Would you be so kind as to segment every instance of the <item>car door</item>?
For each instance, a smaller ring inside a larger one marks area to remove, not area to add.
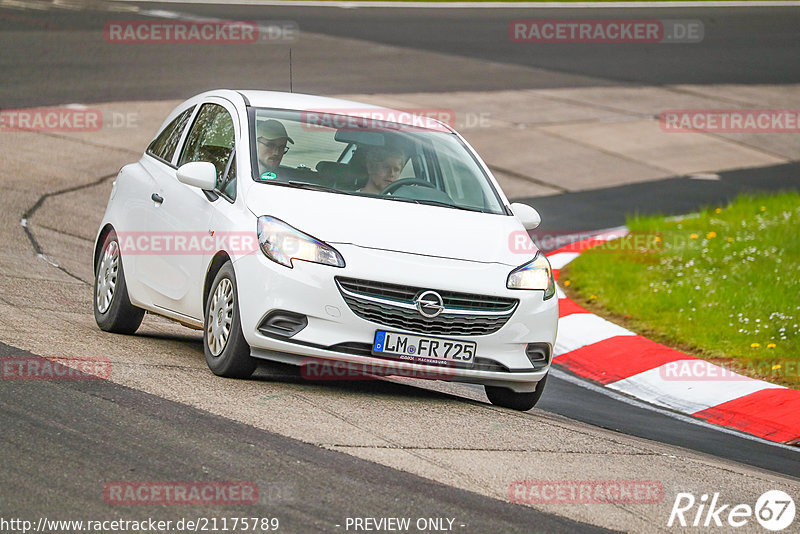
[[[202,321],[202,288],[207,265],[214,252],[210,222],[219,202],[225,202],[217,192],[201,190],[177,181],[177,169],[172,169],[169,174],[160,176],[160,188],[162,201],[152,221],[153,235],[164,236],[160,246],[170,250],[158,256],[161,261],[158,270],[149,281],[158,293],[154,305],[159,308],[198,321]],[[181,147],[177,167],[190,162],[205,161],[213,163],[217,171],[218,189],[225,189],[225,184],[229,179],[229,169],[233,160],[236,135],[236,109],[224,99],[212,98],[200,105]]]
[[[121,212],[115,226],[121,245],[129,295],[133,302],[142,306],[151,307],[158,293],[154,288],[163,261],[154,255],[149,244],[154,231],[153,220],[162,203],[163,188],[162,183],[175,173],[174,161],[177,157],[177,149],[197,106],[192,105],[180,111],[158,134],[148,147],[145,154],[137,164],[126,167],[117,179],[118,197],[126,199],[120,204]]]

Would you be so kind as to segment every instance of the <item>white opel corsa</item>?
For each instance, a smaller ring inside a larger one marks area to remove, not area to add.
[[[445,124],[423,116],[343,100],[276,92],[217,90],[197,95],[178,106],[168,117],[140,160],[120,169],[95,244],[94,314],[100,329],[118,333],[135,333],[146,310],[203,331],[205,357],[212,372],[224,377],[249,377],[261,358],[295,364],[324,373],[327,365],[373,375],[421,377],[482,384],[491,403],[519,410],[531,409],[542,395],[557,331],[558,301],[550,265],[528,240],[527,233],[541,222],[533,207],[508,202],[487,166],[461,136]]]

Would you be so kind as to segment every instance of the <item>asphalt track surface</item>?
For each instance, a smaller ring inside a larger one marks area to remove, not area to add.
[[[198,517],[279,517],[281,532],[331,532],[344,525],[346,517],[374,510],[377,517],[458,517],[457,530],[468,532],[589,532],[609,531],[439,484],[419,477],[238,423],[142,392],[100,380],[75,380],[67,381],[24,381],[0,387],[0,408],[4,437],[0,442],[0,453],[4,459],[2,509],[13,510],[18,517],[39,517],[46,502],[49,518],[91,518],[112,517],[132,520],[144,517],[136,507],[123,512],[103,499],[104,481],[123,481],[135,474],[139,480],[218,480],[255,482],[259,488],[259,504],[238,506],[161,506],[157,513],[159,521]],[[0,343],[0,356],[29,357],[34,356]],[[60,469],[62,476],[54,479],[52,468]],[[45,450],[54,451],[51,458],[42,457]]]
[[[192,6],[191,12],[220,18],[295,20],[302,30],[488,60],[544,69],[555,74],[538,78],[536,88],[602,84],[604,78],[608,84],[635,83],[651,85],[675,84],[742,83],[783,83],[800,80],[800,52],[792,45],[800,36],[800,8],[777,8],[721,9],[717,8],[649,9],[491,9],[469,10],[447,9],[406,9],[402,10],[318,8],[312,10],[278,7]],[[705,30],[705,36],[701,44],[676,44],[667,46],[659,44],[515,43],[509,39],[509,22],[518,19],[595,19],[619,19],[700,20]],[[484,90],[491,80],[477,79],[451,80],[448,72],[448,82],[460,84],[477,84],[476,88]],[[517,88],[514,80],[502,80],[503,88]],[[178,10],[179,4],[159,4],[159,8]],[[425,80],[414,80],[424,87]]]
[[[293,90],[313,94],[374,93],[576,87],[634,84],[651,85],[701,83],[795,83],[800,81],[800,8],[661,9],[498,10],[365,9],[222,6],[140,3],[144,10],[164,10],[208,17],[259,21],[294,21],[301,31],[361,40],[367,48],[377,43],[399,47],[380,63],[356,52],[304,48],[302,37],[292,44],[175,46],[156,44],[121,46],[104,42],[102,34],[106,21],[148,18],[139,15],[93,11],[41,10],[0,10],[0,64],[5,78],[0,90],[0,106],[9,107],[70,103],[181,98],[223,85],[229,87],[289,90],[288,47],[293,47]],[[519,18],[605,18],[697,19],[706,27],[704,41],[693,44],[599,44],[573,43],[533,45],[509,42],[508,23]],[[486,65],[443,70],[441,64],[404,61],[401,49],[420,49],[454,56],[487,60],[502,66],[525,66],[524,71],[486,72]]]
[[[573,232],[578,233],[617,227],[625,224],[626,215],[649,214],[677,215],[688,213],[709,205],[723,205],[740,194],[767,191],[791,190],[800,188],[800,165],[796,162],[764,168],[724,171],[717,174],[718,180],[695,179],[688,177],[678,177],[649,182],[547,196],[531,197],[517,200],[535,205],[542,217],[542,227],[535,232],[547,233],[549,229],[557,229],[561,232]]]
[[[371,76],[355,77],[340,73],[311,56],[295,55],[295,89],[317,93],[429,91],[683,83],[797,83],[800,79],[800,10],[789,8],[650,10],[646,18],[702,19],[708,38],[700,45],[638,46],[619,45],[591,46],[552,45],[534,50],[507,42],[507,23],[516,18],[577,18],[576,10],[537,12],[523,10],[437,11],[217,7],[146,3],[143,7],[238,19],[297,20],[301,30],[544,69],[537,76],[498,80],[472,72],[446,72],[441,77],[393,75],[394,65],[359,64],[359,57],[347,58],[351,70],[368,70]],[[440,486],[426,480],[226,420],[114,384],[80,381],[73,383],[28,382],[0,388],[4,435],[3,457],[17,457],[33,443],[48,443],[59,451],[55,459],[80,488],[110,477],[102,455],[114,455],[120,479],[128,469],[139,470],[139,478],[197,479],[206,465],[223,480],[268,464],[276,469],[276,479],[284,474],[303,478],[314,498],[294,499],[288,521],[324,531],[347,514],[335,511],[372,502],[381,515],[443,515]],[[12,11],[0,9],[1,66],[6,78],[0,89],[0,105],[10,107],[88,102],[181,98],[220,85],[286,90],[285,45],[242,49],[238,46],[165,48],[154,45],[137,50],[106,45],[95,39],[106,21],[131,17],[99,12]],[[579,231],[617,226],[630,211],[684,213],[702,204],[722,202],[742,190],[798,188],[797,164],[721,174],[721,181],[696,181],[682,178],[534,199],[545,220],[555,228]],[[551,379],[539,408],[602,427],[703,452],[800,478],[799,453],[687,423],[582,388],[569,381]],[[480,531],[530,532],[531,523],[549,532],[573,532],[577,525],[542,513],[449,488],[447,506]],[[91,511],[95,503],[76,503],[74,485],[54,481],[40,459],[38,465],[5,466],[3,504],[25,512],[25,502],[45,502],[66,512],[81,504]],[[580,18],[633,18],[640,11],[580,10]],[[16,354],[16,349],[0,344],[0,355]],[[85,410],[97,418],[76,417]],[[193,460],[181,461],[189,449]],[[101,462],[85,462],[95,455]],[[29,484],[33,475],[41,484]]]

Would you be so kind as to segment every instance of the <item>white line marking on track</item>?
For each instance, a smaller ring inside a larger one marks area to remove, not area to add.
[[[560,318],[556,343],[553,353],[557,356],[573,351],[585,346],[590,345],[618,336],[633,336],[637,334],[591,313],[577,313]]]
[[[677,378],[670,378],[664,371],[666,364],[608,384],[606,387],[628,394],[653,404],[692,414],[765,389],[778,389],[782,386],[744,377],[733,378],[709,379],[685,380]],[[695,370],[702,376],[719,377],[725,370],[709,362],[700,360],[692,364],[696,366],[706,366],[704,371]]]
[[[561,252],[548,257],[552,268],[555,269],[562,269],[566,265],[572,261],[580,255],[576,252]]]
[[[39,254],[36,256],[49,264],[54,267],[58,268],[59,266],[58,264],[48,258],[45,254]]]

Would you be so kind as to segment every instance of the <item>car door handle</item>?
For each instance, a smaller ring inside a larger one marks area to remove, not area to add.
[[[156,193],[151,194],[151,198],[155,203],[159,204],[163,203],[163,197]]]

